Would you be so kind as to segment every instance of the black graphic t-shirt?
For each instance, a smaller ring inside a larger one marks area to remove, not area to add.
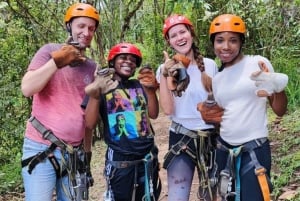
[[[154,143],[154,135],[150,125],[150,120],[148,116],[147,105],[147,97],[140,83],[136,80],[128,80],[127,82],[119,85],[119,87],[101,97],[100,114],[104,123],[104,134],[106,143],[113,149],[120,154],[127,155],[134,155],[141,156],[149,153]]]

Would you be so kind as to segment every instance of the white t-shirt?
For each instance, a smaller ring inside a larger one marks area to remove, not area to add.
[[[224,68],[224,70],[216,75],[213,79],[213,91],[215,99],[219,105],[225,109],[221,124],[220,133],[221,137],[227,142],[232,145],[239,145],[257,138],[267,137],[268,133],[267,124],[267,98],[258,97],[255,92],[257,88],[254,81],[250,79],[250,75],[254,72],[259,70],[258,61],[264,61],[269,69],[270,73],[275,71],[268,59],[260,56],[252,56],[246,55],[241,61],[229,67]]]
[[[197,104],[200,102],[204,102],[207,98],[207,93],[202,84],[201,77],[201,72],[198,68],[196,64],[190,64],[187,70],[187,74],[188,72],[190,78],[190,82],[185,92],[183,92],[181,97],[174,97],[174,113],[169,117],[174,121],[178,123],[191,130],[197,130],[213,128],[213,126],[205,123],[203,120],[199,111],[197,111]],[[204,58],[205,71],[210,77],[214,77],[218,72],[218,68],[214,60],[208,58]],[[160,65],[156,72],[156,78],[159,82],[161,76],[160,71],[161,67]]]

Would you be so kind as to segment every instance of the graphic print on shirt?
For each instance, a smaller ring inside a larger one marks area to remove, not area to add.
[[[108,120],[111,140],[115,141],[119,141],[126,138],[130,140],[148,136],[152,134],[150,127],[149,120],[147,115],[146,104],[146,99],[143,92],[142,88],[132,88],[128,89],[117,89],[110,93],[106,95],[108,114]]]

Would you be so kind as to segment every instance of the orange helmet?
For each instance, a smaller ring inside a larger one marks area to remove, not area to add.
[[[184,24],[188,26],[193,30],[193,26],[189,19],[182,15],[177,14],[173,14],[175,15],[172,15],[165,19],[163,27],[163,34],[166,39],[167,35],[167,34],[170,28],[176,25],[180,24]]]
[[[139,49],[134,45],[130,43],[127,43],[123,42],[125,43],[120,43],[112,47],[109,52],[108,58],[109,66],[112,67],[113,67],[113,64],[110,62],[112,61],[116,58],[115,57],[121,54],[131,54],[135,56],[137,60],[136,61],[136,65],[138,68],[141,64],[142,60],[142,55]]]
[[[230,14],[224,14],[215,18],[212,22],[210,26],[209,35],[210,36],[215,33],[221,32],[225,32],[227,31],[240,33],[245,35],[246,29],[246,27],[244,21],[238,16]]]
[[[82,3],[76,3],[69,7],[67,11],[65,16],[64,21],[66,24],[70,22],[74,17],[88,17],[93,19],[96,20],[96,26],[98,26],[100,18],[99,15],[98,11],[92,6],[90,4]]]

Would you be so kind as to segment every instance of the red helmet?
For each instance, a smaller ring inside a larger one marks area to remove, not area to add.
[[[110,66],[111,67],[113,67],[113,64],[111,64],[111,61],[113,61],[117,55],[124,54],[131,54],[135,56],[137,60],[136,64],[138,68],[141,64],[142,60],[142,55],[140,51],[137,47],[130,43],[127,43],[123,42],[125,43],[120,43],[112,47],[109,52],[108,59],[107,59]]]
[[[76,3],[69,7],[67,11],[65,16],[64,21],[66,24],[70,22],[74,17],[88,17],[94,19],[96,22],[96,26],[98,26],[100,18],[99,15],[98,11],[94,7],[89,4],[83,3]]]
[[[176,14],[172,15],[170,17],[166,18],[163,26],[163,34],[165,38],[167,38],[167,34],[170,28],[176,25],[180,24],[184,24],[188,26],[193,30],[193,26],[189,19],[182,15]]]

